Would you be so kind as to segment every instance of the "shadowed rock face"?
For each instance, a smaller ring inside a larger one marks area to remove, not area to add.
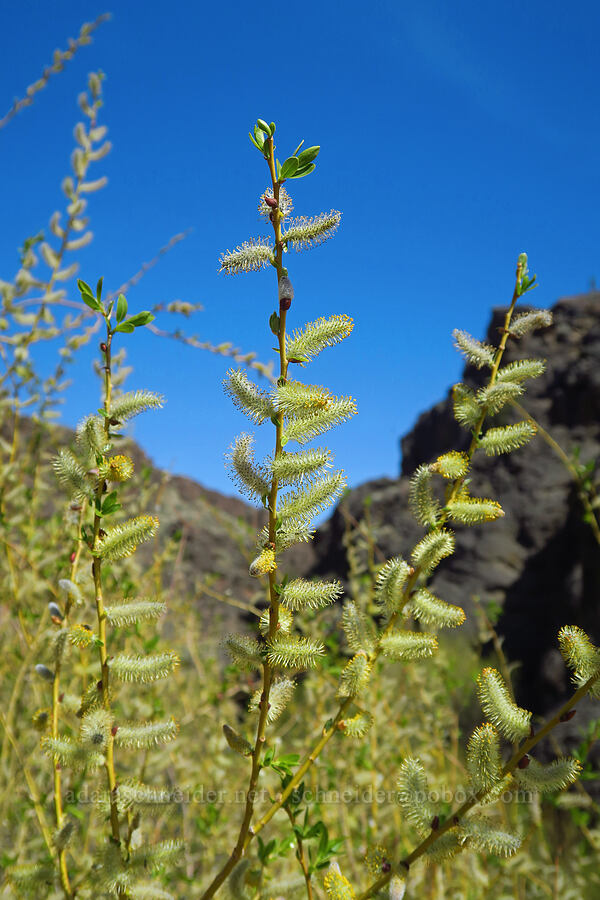
[[[446,601],[470,608],[474,594],[484,601],[493,600],[503,606],[499,624],[508,658],[524,661],[519,676],[519,702],[547,709],[567,688],[564,667],[556,649],[556,634],[562,624],[578,624],[600,641],[600,550],[583,516],[571,476],[551,448],[538,436],[530,444],[514,453],[490,459],[478,453],[473,464],[472,494],[498,499],[507,515],[501,520],[474,528],[456,527],[456,554],[441,565],[432,587]],[[563,299],[553,308],[554,325],[509,345],[504,362],[527,357],[545,357],[548,371],[540,378],[529,382],[522,404],[569,454],[578,445],[582,462],[600,457],[600,292]],[[416,467],[451,449],[466,449],[471,436],[453,420],[450,391],[446,399],[421,415],[410,433],[402,439],[402,472],[399,480],[383,479],[367,483],[354,490],[344,502],[352,516],[360,521],[366,496],[371,499],[370,514],[376,526],[377,543],[385,557],[407,553],[422,533],[408,511],[408,478]],[[341,546],[344,524],[340,508],[318,532],[315,548],[318,558],[314,571],[344,574],[348,571]],[[486,339],[495,344],[505,311],[495,309]],[[462,380],[471,385],[481,385],[486,375],[467,365]],[[517,413],[507,407],[493,422],[505,425],[520,418]]]

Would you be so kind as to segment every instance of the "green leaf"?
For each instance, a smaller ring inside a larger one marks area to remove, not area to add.
[[[277,177],[279,181],[281,177],[281,172],[282,168],[280,162],[276,158],[276,167]]]
[[[266,752],[262,764],[263,767],[269,767],[274,756],[274,750],[270,747]]]
[[[257,127],[268,135],[270,135],[270,127],[267,122],[259,118],[257,120]]]
[[[127,321],[135,327],[140,327],[149,324],[156,318],[151,312],[147,311],[141,311],[141,312],[129,318]]]
[[[292,776],[292,770],[298,763],[300,758],[298,754],[286,754],[276,759],[270,758],[268,765],[276,771],[277,771],[280,776]],[[267,753],[263,765],[266,765]]]
[[[109,515],[121,508],[121,504],[118,501],[118,495],[116,490],[113,491],[105,498],[101,508],[101,514],[104,516]]]
[[[307,166],[315,160],[320,150],[320,146],[311,146],[313,147],[306,148],[300,153],[298,157],[299,161],[299,169]]]
[[[93,294],[90,287],[86,283],[79,279],[77,283],[82,298],[88,307],[95,311],[102,311],[102,306]]]
[[[128,306],[126,298],[121,292],[118,297],[117,306],[117,310],[116,314],[118,324],[124,320],[127,313]]]
[[[271,122],[269,127],[271,136],[275,133],[276,127],[276,126],[275,122]]]
[[[314,171],[316,167],[314,163],[308,165],[297,169],[294,175],[288,177],[293,178],[297,178],[304,177],[310,174]]]
[[[92,290],[90,286],[85,282],[81,279],[78,279],[77,282],[78,288],[81,293],[85,293],[93,296]]]
[[[269,321],[269,325],[271,330],[274,335],[279,335],[280,327],[280,320],[279,316],[277,312],[273,312],[270,317]]]
[[[249,132],[249,137],[251,141],[257,148],[258,149],[262,151],[262,148],[252,134],[252,133]]]
[[[118,325],[115,330],[117,332],[128,333],[132,333],[135,329],[135,325],[131,324],[130,320],[127,320]]]
[[[97,283],[96,293],[96,297],[99,303],[101,302],[101,297],[103,281],[103,277],[100,277]]]
[[[265,140],[265,136],[262,131],[257,127],[259,126],[254,126],[254,133],[255,141],[260,150],[262,151],[264,147]]]
[[[279,176],[279,180],[284,180],[289,177],[293,177],[299,166],[299,161],[298,157],[293,156],[286,159],[281,167],[281,170]]]
[[[300,758],[299,754],[292,753],[283,755],[277,759],[277,763],[287,765],[294,766],[298,764]]]

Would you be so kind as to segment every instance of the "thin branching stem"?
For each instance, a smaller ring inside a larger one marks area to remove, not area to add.
[[[294,832],[297,847],[296,856],[302,871],[305,881],[307,896],[307,900],[313,900],[312,877],[310,872],[302,839],[298,833]],[[287,805],[285,810],[289,818],[293,831],[295,824],[294,815]]]
[[[256,797],[256,790],[261,768],[261,757],[265,743],[270,691],[273,679],[273,668],[266,659],[263,665],[262,689],[256,735],[251,760],[251,770],[243,818],[236,844],[227,862],[213,880],[202,896],[202,900],[212,897],[231,873],[243,854],[254,833],[251,825]],[[277,591],[277,580],[275,572],[269,572],[269,639],[273,639],[278,629],[279,603]],[[268,501],[269,516],[268,531],[270,544],[275,548],[276,536],[278,479],[273,475]],[[273,211],[272,220],[275,237],[275,265],[278,283],[283,274],[282,256],[283,252],[280,213],[277,205]],[[282,384],[287,376],[288,362],[286,356],[285,342],[286,310],[280,308],[278,341],[280,370],[278,379]],[[273,139],[271,135],[265,143],[275,203],[279,202],[280,185],[276,173]],[[275,419],[275,458],[282,454],[283,413],[279,412]]]
[[[270,820],[283,805],[327,744],[338,730],[346,711],[352,703],[352,699],[346,699],[341,704],[335,716],[316,744],[304,757],[298,768],[284,790],[261,819],[254,826],[246,841],[246,847],[252,839]],[[490,385],[495,382],[506,344],[510,321],[519,295],[517,287],[521,277],[521,263],[517,268],[515,288],[510,306],[505,316],[504,333],[494,361],[494,365],[490,379]],[[408,602],[419,577],[422,573],[417,566],[408,579],[397,611],[388,622],[384,635],[390,632],[398,617]],[[484,409],[474,431],[472,440],[467,454],[470,461],[477,448],[479,435],[488,411]],[[460,478],[455,481],[451,489],[449,499],[453,498],[459,491],[464,479]],[[381,650],[378,644],[373,655],[373,663],[379,657]]]
[[[102,584],[102,557],[98,555],[94,557],[92,568],[94,584],[94,590],[98,624],[99,650],[101,673],[102,702],[104,709],[110,712],[109,671],[106,626],[106,615],[104,607]],[[105,754],[105,769],[107,777],[109,792],[111,830],[113,840],[120,844],[120,827],[118,810],[117,785],[114,763],[114,738],[112,734],[108,737]],[[112,388],[111,367],[111,344],[112,336],[107,316],[106,323],[106,333],[104,403],[104,424],[105,434],[108,442],[110,430],[110,412]],[[102,518],[99,514],[105,487],[103,479],[99,478],[95,494],[96,507],[94,513],[93,550],[96,551],[100,545],[100,535]]]
[[[495,355],[488,386],[491,387],[495,384],[510,332],[510,324],[514,310],[520,296],[519,287],[521,281],[523,265],[520,259],[517,266],[515,287],[510,305],[505,314],[504,324],[501,339]],[[473,430],[471,443],[467,451],[467,456],[470,463],[478,445],[482,428],[488,413],[488,407],[484,404],[479,418]],[[456,499],[463,485],[465,476],[455,480],[445,502],[449,503]],[[442,526],[447,518],[447,514],[442,514],[438,528]]]
[[[567,714],[586,696],[600,676],[600,672],[596,672],[582,685],[574,693],[544,725],[537,733],[531,735],[518,747],[502,769],[501,777],[502,779],[513,773],[517,767],[520,760],[556,727],[564,721]],[[444,834],[452,828],[459,825],[464,816],[485,796],[487,790],[483,789],[474,794],[455,810],[433,831],[398,865],[397,870],[407,872],[412,864],[427,852],[430,847]],[[388,884],[392,876],[393,871],[382,876],[358,896],[357,900],[366,900],[374,896]]]
[[[53,739],[57,740],[59,736],[59,720],[61,697],[61,689],[60,680],[64,651],[63,649],[57,656],[52,694],[51,721],[51,734]],[[58,761],[54,761],[53,785],[55,817],[57,829],[60,830],[64,821],[64,812],[62,798],[62,770]],[[61,884],[64,896],[70,900],[74,896],[69,877],[66,847],[60,847],[58,851],[58,865]],[[78,548],[71,566],[69,577],[71,581],[75,581],[78,564],[81,552],[82,544],[78,541]],[[73,601],[70,594],[65,605],[62,627],[68,627],[68,621]],[[80,534],[87,508],[87,500],[82,505],[79,513],[78,534]]]

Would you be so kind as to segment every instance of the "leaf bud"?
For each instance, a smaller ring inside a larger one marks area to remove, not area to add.
[[[286,299],[282,299],[280,302],[280,310],[282,311],[286,311],[290,309],[292,300],[287,298]]]
[[[278,286],[279,290],[279,296],[280,304],[286,300],[292,301],[294,297],[294,290],[290,279],[283,275],[279,280]]]
[[[519,761],[517,765],[518,769],[524,769],[528,767],[530,762],[530,758],[528,755],[524,755]]]
[[[564,723],[572,719],[575,715],[577,711],[576,709],[572,709],[561,715],[559,722]]]
[[[75,561],[76,557],[76,553],[77,552],[73,551],[70,556],[70,562],[72,563]]]
[[[104,354],[107,350],[107,345],[105,342],[101,342],[100,345],[100,349]]]
[[[223,728],[223,732],[229,746],[233,750],[243,756],[249,756],[253,753],[253,749],[250,743],[237,732],[228,725],[224,723]]]
[[[263,198],[264,202],[268,207],[272,209],[276,209],[278,205],[278,204],[277,200],[273,197],[265,196]]]
[[[60,624],[63,620],[64,616],[57,604],[54,602],[50,602],[48,605],[48,609],[50,613],[51,619],[54,624]]]
[[[117,733],[118,729],[118,725],[112,725],[111,730],[111,735],[114,737]]]
[[[51,683],[54,681],[54,673],[46,666],[42,664],[38,664],[35,666],[35,670],[38,675],[45,680]]]

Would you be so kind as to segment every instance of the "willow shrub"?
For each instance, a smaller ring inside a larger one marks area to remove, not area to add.
[[[454,527],[486,525],[504,515],[500,502],[471,493],[470,463],[478,450],[491,456],[520,450],[537,432],[529,419],[501,427],[489,423],[504,407],[524,393],[527,381],[545,371],[544,360],[521,360],[502,366],[506,343],[552,322],[546,310],[515,311],[518,301],[536,286],[535,276],[529,274],[526,253],[519,256],[513,293],[497,347],[478,341],[464,331],[454,331],[455,344],[469,362],[491,374],[479,392],[461,384],[454,388],[454,417],[473,435],[467,452],[451,451],[418,468],[411,481],[410,508],[425,532],[406,559],[397,556],[380,567],[374,587],[377,616],[368,616],[354,601],[344,603],[342,624],[350,656],[339,677],[335,705],[312,746],[301,759],[277,759],[268,747],[269,727],[293,699],[297,673],[318,665],[325,651],[323,644],[300,633],[293,619],[299,611],[322,610],[342,597],[341,583],[288,578],[284,571],[285,550],[312,537],[312,518],[339,497],[345,484],[342,472],[330,473],[331,455],[324,446],[302,448],[356,413],[355,401],[302,381],[295,375],[319,354],[349,336],[353,322],[343,313],[311,322],[289,334],[286,321],[295,296],[284,253],[313,247],[334,235],[341,217],[337,210],[311,217],[292,217],[293,202],[284,184],[313,173],[320,147],[298,148],[281,163],[275,158],[274,125],[259,119],[250,138],[268,166],[271,184],[259,198],[259,211],[272,226],[272,237],[247,240],[221,256],[221,271],[232,274],[273,266],[277,280],[278,307],[268,320],[278,345],[279,377],[271,392],[259,389],[242,370],[230,370],[225,390],[255,426],[269,423],[274,427],[273,455],[258,464],[253,457],[253,434],[241,433],[230,450],[229,462],[243,492],[265,507],[269,521],[257,537],[257,555],[250,567],[250,575],[268,580],[268,604],[255,637],[234,634],[226,642],[235,663],[260,673],[261,684],[249,705],[257,717],[251,741],[226,724],[224,734],[232,750],[248,758],[250,771],[244,812],[233,850],[201,897],[211,898],[248,852],[249,847],[280,809],[288,814],[309,898],[315,873],[329,865],[323,886],[331,899],[404,895],[409,867],[424,855],[439,861],[468,849],[509,857],[520,847],[520,836],[504,829],[488,808],[512,785],[545,792],[559,791],[575,780],[581,767],[577,759],[561,758],[546,766],[534,760],[529,751],[560,722],[569,718],[577,701],[587,693],[597,693],[600,653],[577,626],[566,626],[559,634],[559,646],[578,686],[572,698],[537,733],[531,728],[532,712],[517,707],[499,672],[488,667],[479,675],[478,695],[486,721],[472,733],[466,749],[470,796],[448,813],[431,799],[425,767],[417,758],[404,758],[397,777],[398,798],[406,821],[415,827],[420,837],[413,851],[399,860],[380,859],[371,884],[358,894],[333,858],[335,850],[322,829],[317,850],[307,856],[304,843],[315,834],[298,823],[298,789],[330,739],[364,740],[373,723],[369,698],[380,661],[426,661],[438,651],[437,630],[462,624],[465,612],[434,595],[427,586],[433,572],[455,549]],[[255,816],[255,799],[261,771],[274,766],[281,774],[281,789],[263,816]],[[248,868],[242,862],[238,883]],[[507,758],[504,747],[513,744]]]
[[[79,424],[75,449],[63,449],[55,461],[56,474],[68,490],[78,540],[68,574],[56,586],[49,610],[53,631],[44,656],[36,659],[36,676],[49,701],[34,718],[48,762],[46,794],[52,800],[52,824],[30,767],[26,775],[44,846],[35,859],[19,859],[8,875],[17,895],[156,897],[184,896],[213,897],[221,888],[235,898],[297,897],[396,898],[424,887],[416,861],[444,862],[458,871],[465,850],[507,858],[518,850],[522,836],[507,824],[498,801],[509,791],[558,792],[578,778],[580,761],[566,756],[544,765],[532,753],[538,742],[569,717],[584,694],[598,694],[600,653],[577,626],[564,627],[558,643],[575,682],[574,694],[550,720],[533,730],[531,712],[518,707],[501,672],[488,665],[478,676],[477,695],[485,721],[473,731],[464,748],[466,797],[440,800],[429,784],[439,781],[437,748],[395,759],[394,746],[403,745],[410,722],[394,728],[398,686],[404,685],[419,735],[430,734],[441,744],[447,729],[459,738],[451,717],[432,711],[426,704],[446,703],[438,631],[461,626],[466,614],[433,593],[428,584],[438,565],[455,551],[455,527],[491,526],[504,513],[497,499],[477,496],[470,468],[476,451],[492,456],[519,450],[536,435],[530,419],[503,427],[489,421],[523,394],[528,380],[543,373],[544,361],[528,359],[502,366],[506,343],[552,322],[546,310],[516,312],[517,302],[535,286],[524,255],[519,256],[512,298],[496,348],[457,330],[454,341],[467,360],[490,373],[486,385],[477,391],[460,384],[454,389],[454,414],[472,436],[467,452],[449,451],[415,471],[409,504],[424,533],[408,554],[369,568],[371,584],[344,600],[341,582],[290,578],[285,573],[285,551],[312,538],[314,516],[341,496],[346,482],[319,438],[357,413],[354,401],[302,381],[297,374],[352,333],[353,321],[342,313],[287,330],[295,293],[287,265],[288,251],[308,249],[330,238],[339,226],[340,212],[295,217],[286,185],[314,172],[320,147],[298,148],[282,164],[275,158],[274,126],[259,119],[250,138],[269,168],[270,184],[259,199],[259,212],[272,229],[272,236],[246,241],[221,256],[221,270],[230,275],[272,266],[277,280],[277,307],[267,321],[277,344],[279,375],[270,388],[257,385],[241,367],[227,372],[226,392],[254,426],[273,427],[273,454],[257,462],[252,432],[240,433],[228,451],[227,464],[244,493],[264,508],[267,521],[259,533],[249,570],[266,599],[254,633],[229,634],[224,645],[250,686],[249,719],[240,720],[231,704],[201,677],[193,700],[190,659],[197,666],[197,648],[190,648],[184,676],[175,692],[162,682],[178,667],[177,649],[158,649],[146,633],[166,610],[163,597],[119,593],[119,569],[141,541],[151,538],[159,525],[154,516],[122,517],[120,486],[133,475],[131,461],[118,447],[120,428],[137,413],[160,406],[161,398],[146,391],[114,394],[111,367],[113,340],[151,322],[151,312],[128,317],[125,297],[107,301],[80,281],[81,298],[107,332],[101,346],[104,386],[102,407]],[[150,750],[179,737],[176,716],[178,701],[189,719],[199,707],[228,715],[218,752],[208,728],[183,736],[171,765],[190,782],[218,771],[227,788],[247,769],[243,803],[238,822],[212,806],[193,819],[184,806],[185,847],[176,814],[168,821],[163,814],[178,801],[174,788],[144,782]],[[388,838],[390,829],[374,808],[367,824],[353,818],[344,830],[357,846],[369,829],[366,871],[354,865],[355,847],[343,847],[336,815],[308,800],[307,785],[323,765],[340,789],[345,775],[364,769],[367,751],[372,768],[385,759],[377,784],[392,792],[396,852],[377,844],[377,828]],[[81,828],[82,808],[65,796],[80,796],[86,784],[92,788],[91,812]],[[327,607],[340,606],[344,651],[338,650]],[[197,872],[207,873],[203,855],[211,861],[206,887],[199,886]],[[302,725],[289,737],[290,709]],[[141,766],[126,761],[132,751],[142,754]],[[165,826],[167,837],[155,836],[157,820]],[[184,624],[172,634],[184,642]],[[288,855],[293,846],[297,876]]]

